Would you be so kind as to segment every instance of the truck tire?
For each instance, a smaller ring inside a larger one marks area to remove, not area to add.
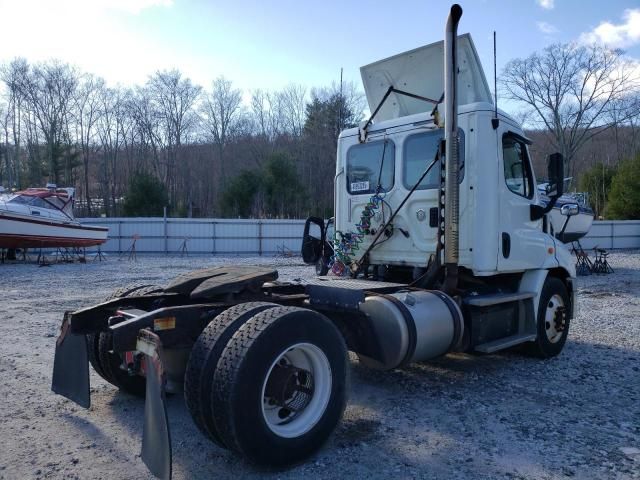
[[[110,382],[105,373],[100,362],[99,348],[100,332],[92,334],[86,334],[89,361],[95,372],[104,379]],[[120,298],[128,296],[138,290],[149,287],[160,288],[152,285],[128,285],[130,286],[120,287],[111,294],[104,298],[101,302],[106,302],[116,298]]]
[[[543,285],[538,306],[537,325],[537,336],[536,341],[531,344],[529,349],[530,353],[542,358],[550,358],[559,354],[565,345],[569,329],[570,318],[568,314],[571,308],[569,295],[565,285],[559,278],[548,276]]]
[[[233,306],[213,318],[198,337],[191,351],[185,372],[184,385],[184,394],[187,407],[198,429],[207,437],[220,447],[226,448],[219,434],[215,424],[211,401],[214,374],[220,357],[229,340],[242,325],[253,316],[267,309],[277,307],[277,304],[265,302],[250,302]]]
[[[89,362],[92,367],[97,374],[104,379],[108,381],[100,363],[98,350],[99,346],[100,332],[92,334],[86,334],[87,344],[87,350]]]
[[[348,384],[348,360],[345,342],[339,331],[331,321],[318,312],[296,307],[276,307],[259,313],[243,324],[227,344],[217,365],[212,392],[213,413],[221,438],[228,448],[241,454],[254,463],[265,466],[280,467],[299,462],[319,449],[331,434],[340,420],[346,404]]]
[[[108,382],[126,392],[140,397],[144,397],[146,386],[144,377],[138,376],[131,376],[119,367],[122,361],[120,356],[112,352],[112,336],[110,332],[101,332],[87,335],[89,360],[92,366],[97,373]],[[124,287],[120,287],[102,301],[104,302],[118,298],[125,298],[131,296],[145,295],[160,292],[164,289],[155,285],[132,285]]]

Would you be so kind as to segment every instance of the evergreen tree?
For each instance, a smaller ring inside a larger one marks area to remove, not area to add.
[[[255,205],[257,197],[260,193],[263,187],[261,175],[259,173],[248,170],[243,170],[240,174],[234,177],[228,184],[222,195],[221,202],[221,207],[223,216],[228,217],[235,217],[248,218],[261,214],[256,211]]]
[[[155,177],[145,172],[136,172],[130,179],[123,206],[123,212],[124,216],[129,216],[150,217],[163,215],[163,207],[168,205],[168,197],[166,187]]]
[[[277,217],[295,217],[301,211],[301,207],[305,199],[305,190],[303,185],[299,181],[295,166],[291,160],[286,156],[282,154],[275,154],[270,157],[265,166],[264,171],[264,185],[265,199],[269,215]]]
[[[611,166],[605,166],[601,161],[587,170],[581,175],[579,183],[579,190],[588,193],[589,204],[594,211],[596,218],[603,216],[606,208],[607,199],[611,188],[611,181],[616,172],[615,168]]]
[[[301,216],[306,200],[306,190],[299,180],[295,166],[289,157],[281,153],[275,153],[269,157],[262,168],[256,171],[244,170],[230,181],[223,193],[221,200],[223,215],[229,217],[240,217],[244,218],[257,217],[288,218],[287,217],[297,218]]]
[[[607,209],[607,215],[613,219],[628,220],[640,220],[640,155],[636,155],[636,157],[630,160],[623,161],[619,166],[616,173],[611,182],[611,189]]]

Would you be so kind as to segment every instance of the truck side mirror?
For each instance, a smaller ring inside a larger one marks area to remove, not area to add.
[[[548,184],[546,193],[550,197],[559,197],[563,194],[564,184],[564,160],[562,154],[555,152],[548,157],[547,169],[548,177]]]
[[[577,203],[570,203],[562,206],[560,210],[561,211],[561,215],[569,217],[572,216],[579,214],[579,207]]]
[[[551,211],[562,194],[564,189],[564,162],[562,154],[556,152],[548,157],[547,167],[548,179],[548,184],[546,188],[546,193],[551,199],[545,207],[539,205],[533,204],[530,207],[530,219],[533,221],[538,220]]]

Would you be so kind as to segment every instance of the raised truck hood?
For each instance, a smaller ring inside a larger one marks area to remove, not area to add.
[[[421,47],[361,67],[361,75],[370,110],[372,113],[378,105],[390,86],[400,90],[439,101],[444,91],[444,42],[440,41]],[[481,64],[470,34],[465,34],[458,37],[458,105],[480,102],[493,103],[492,96]],[[424,112],[430,112],[433,108],[432,104],[402,95],[393,92],[376,116],[377,122]]]

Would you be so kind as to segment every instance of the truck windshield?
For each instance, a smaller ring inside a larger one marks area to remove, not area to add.
[[[389,140],[381,140],[352,146],[347,153],[347,166],[346,171],[347,189],[350,194],[371,194],[376,193],[376,189],[378,185],[378,178],[380,177],[381,192],[387,192],[393,187],[394,181],[395,157],[395,146],[393,142]]]
[[[441,129],[430,131],[409,136],[404,145],[404,156],[403,181],[405,188],[411,189],[434,159],[440,142],[445,132]],[[421,190],[439,187],[439,180],[440,170],[436,164],[416,189]],[[459,129],[459,159],[460,165],[459,182],[461,182],[464,176],[464,133],[462,129]]]

